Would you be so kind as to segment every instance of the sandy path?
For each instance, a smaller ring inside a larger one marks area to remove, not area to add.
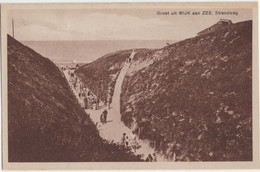
[[[107,123],[103,124],[100,123],[100,116],[106,107],[98,110],[86,110],[86,112],[90,114],[90,117],[96,125],[97,122],[97,128],[99,131],[101,137],[106,140],[115,142],[116,143],[120,143],[123,133],[127,133],[126,134],[130,139],[131,137],[132,130],[124,125],[125,124],[121,121],[120,106],[120,99],[121,89],[123,81],[128,69],[129,69],[130,63],[126,62],[124,66],[121,70],[119,75],[116,81],[113,97],[112,98],[111,109],[107,109],[108,111],[107,119]],[[150,154],[154,153],[154,149],[149,146],[148,142],[144,140],[139,140],[137,137],[137,143],[141,146],[140,148],[136,150],[135,154],[142,154],[144,159]],[[78,99],[80,104],[82,105],[83,101],[82,99],[78,97],[79,90],[75,89],[70,83],[70,85],[74,93]],[[161,156],[162,155],[156,153],[157,159],[157,161],[166,161],[166,159]],[[70,76],[67,71],[63,71],[68,81],[70,80]],[[132,52],[131,56],[133,59],[135,52]]]

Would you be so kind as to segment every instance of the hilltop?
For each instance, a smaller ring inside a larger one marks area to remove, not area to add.
[[[55,162],[108,161],[140,161],[140,158],[133,155],[128,149],[108,142],[100,138],[98,131],[90,118],[80,106],[77,101],[63,74],[54,63],[49,60],[28,47],[22,44],[8,35],[8,157],[10,162]]]
[[[161,152],[171,160],[175,153],[177,161],[248,161],[252,160],[252,21],[246,21],[226,26],[207,33],[203,32],[201,35],[172,44],[159,50],[142,49],[136,50],[136,54],[124,80],[121,96],[121,109],[122,119],[126,125],[130,127],[135,122],[137,126],[136,130],[141,138],[150,140],[152,146],[159,152]],[[112,82],[108,76],[113,71],[116,75],[121,67],[128,53],[124,56],[120,52],[105,56],[99,60],[78,69],[76,74],[83,79],[85,83],[90,85],[95,92],[105,94],[104,91],[108,89],[108,82]],[[95,81],[103,77],[107,78],[105,84]],[[91,72],[95,72],[95,78],[93,78]],[[93,71],[97,68],[99,72]],[[114,72],[111,67],[116,69]]]

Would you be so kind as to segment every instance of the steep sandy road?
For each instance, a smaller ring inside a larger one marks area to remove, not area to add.
[[[85,111],[89,114],[90,114],[90,117],[97,126],[98,129],[101,137],[109,141],[117,143],[120,143],[123,133],[126,133],[126,137],[127,135],[131,140],[131,136],[132,130],[124,125],[125,124],[121,121],[120,106],[120,99],[121,89],[123,81],[128,69],[129,69],[130,63],[126,62],[121,70],[116,82],[112,99],[111,109],[104,108],[97,110],[91,110],[89,109]],[[140,148],[136,150],[135,154],[139,154],[143,155],[143,159],[144,159],[149,155],[147,154],[152,154],[154,153],[154,149],[150,147],[148,142],[144,140],[139,140],[137,137],[137,142]],[[100,123],[100,116],[104,109],[108,110],[107,123],[103,124]],[[79,89],[75,88],[74,88],[71,83],[70,85],[79,101],[81,105],[83,100],[79,97],[78,98]],[[160,155],[161,154],[156,154],[157,158],[157,161],[165,161],[167,160]],[[70,80],[70,76],[67,71],[64,71],[65,75],[68,81]],[[134,50],[129,58],[133,58],[135,54]]]

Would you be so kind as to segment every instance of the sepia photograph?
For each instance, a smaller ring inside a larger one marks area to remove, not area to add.
[[[257,3],[222,3],[118,3],[52,4],[1,4],[2,86],[3,161],[4,169],[136,169],[207,168],[259,168],[259,147],[258,64]]]

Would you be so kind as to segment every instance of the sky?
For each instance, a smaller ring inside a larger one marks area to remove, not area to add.
[[[49,41],[80,40],[181,40],[195,36],[200,31],[214,24],[221,18],[232,20],[233,23],[252,19],[252,11],[248,9],[198,9],[194,10],[186,9],[175,9],[171,8],[165,9],[116,9],[107,8],[103,9],[61,9],[57,10],[49,9],[30,9],[8,10],[8,33],[12,35],[11,22],[14,18],[15,32],[15,38],[20,41]],[[158,11],[162,12],[197,11],[201,12],[204,10],[211,10],[213,15],[200,15],[196,16],[188,15],[157,15]],[[238,12],[238,15],[214,15],[215,11],[225,11]]]

